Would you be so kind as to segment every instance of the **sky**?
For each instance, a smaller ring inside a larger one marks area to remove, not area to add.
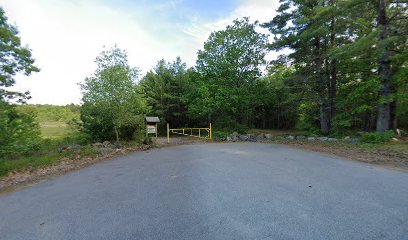
[[[13,89],[19,91],[30,91],[32,98],[27,103],[63,105],[72,103],[80,104],[81,94],[78,84],[93,73],[96,68],[94,61],[98,54],[105,48],[110,48],[116,44],[119,48],[127,50],[130,67],[139,67],[143,75],[150,70],[162,57],[167,61],[174,61],[178,55],[190,67],[195,65],[197,51],[201,48],[211,32],[223,29],[235,19],[249,16],[251,21],[257,20],[262,23],[272,19],[279,4],[277,0],[122,0],[0,0],[0,5],[5,11],[10,23],[18,27],[22,43],[29,46],[36,61],[36,65],[42,70],[29,76],[20,75],[16,77],[17,84]]]

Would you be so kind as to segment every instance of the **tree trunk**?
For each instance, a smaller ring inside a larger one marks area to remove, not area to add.
[[[316,70],[318,85],[319,92],[318,95],[319,113],[320,125],[320,129],[322,133],[326,134],[328,133],[330,129],[328,116],[327,111],[327,107],[325,93],[325,88],[326,90],[324,78],[325,78],[324,73],[322,73],[322,67],[323,65],[321,53],[320,39],[316,37],[316,47],[317,51],[316,64]]]
[[[329,119],[330,126],[329,126],[331,129],[332,122],[335,116],[336,108],[335,100],[337,92],[337,60],[333,58],[330,62],[330,74],[328,90],[329,102],[329,115],[330,121]],[[336,20],[334,15],[331,20],[330,46],[332,48],[336,48]],[[331,6],[337,4],[332,0],[330,2]]]
[[[119,134],[116,126],[114,126],[114,129],[116,137],[116,141],[118,144],[119,140]]]
[[[387,28],[388,30],[388,24],[386,12],[386,5],[385,0],[378,0],[378,18],[379,36],[379,40],[378,47],[380,51],[380,55],[378,73],[380,78],[381,84],[379,92],[380,97],[380,101],[378,104],[378,111],[376,129],[377,132],[384,132],[390,129],[390,122],[391,110],[389,100],[391,93],[390,79],[392,74],[391,69],[391,62],[390,62],[388,49],[386,41],[388,37]]]
[[[396,113],[397,107],[397,103],[394,99],[390,104],[390,114],[389,129],[396,130],[397,126],[397,118]]]

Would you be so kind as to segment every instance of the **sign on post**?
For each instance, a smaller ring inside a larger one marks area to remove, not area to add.
[[[155,134],[156,132],[156,126],[154,125],[149,125],[148,124],[147,129],[148,134]]]
[[[160,121],[158,117],[147,117],[145,118],[146,122],[146,136],[147,138],[149,134],[155,134],[153,135],[157,138],[158,133],[157,128],[157,123],[161,122]]]

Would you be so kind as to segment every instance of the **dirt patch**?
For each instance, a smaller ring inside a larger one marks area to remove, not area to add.
[[[167,139],[166,137],[160,137],[156,139],[155,144],[156,147],[160,147],[171,146],[179,145],[198,144],[209,143],[209,140],[206,140],[195,137],[184,136],[180,137],[176,136],[178,137],[171,137],[170,140],[170,144],[168,144]]]

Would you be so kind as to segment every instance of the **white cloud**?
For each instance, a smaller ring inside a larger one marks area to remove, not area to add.
[[[115,44],[128,51],[130,65],[139,67],[144,72],[152,68],[159,59],[174,60],[176,56],[180,56],[190,66],[194,65],[198,49],[202,48],[204,42],[212,31],[220,30],[237,18],[248,16],[253,20],[267,21],[273,17],[278,1],[250,0],[242,4],[223,19],[216,19],[212,22],[204,22],[193,13],[188,15],[189,22],[181,23],[166,22],[158,16],[147,14],[143,8],[126,11],[110,8],[96,0],[80,1],[64,1],[42,0],[31,1],[21,0],[0,0],[3,7],[10,21],[18,26],[23,43],[29,45],[36,60],[36,65],[41,68],[41,72],[28,76],[18,76],[15,90],[22,91],[30,90],[32,97],[31,103],[67,104],[72,102],[78,104],[81,96],[77,83],[82,81],[94,71],[95,67],[94,60],[105,45],[109,47]],[[155,5],[152,11],[156,13],[170,8],[175,9],[181,0],[177,0],[160,5]]]

